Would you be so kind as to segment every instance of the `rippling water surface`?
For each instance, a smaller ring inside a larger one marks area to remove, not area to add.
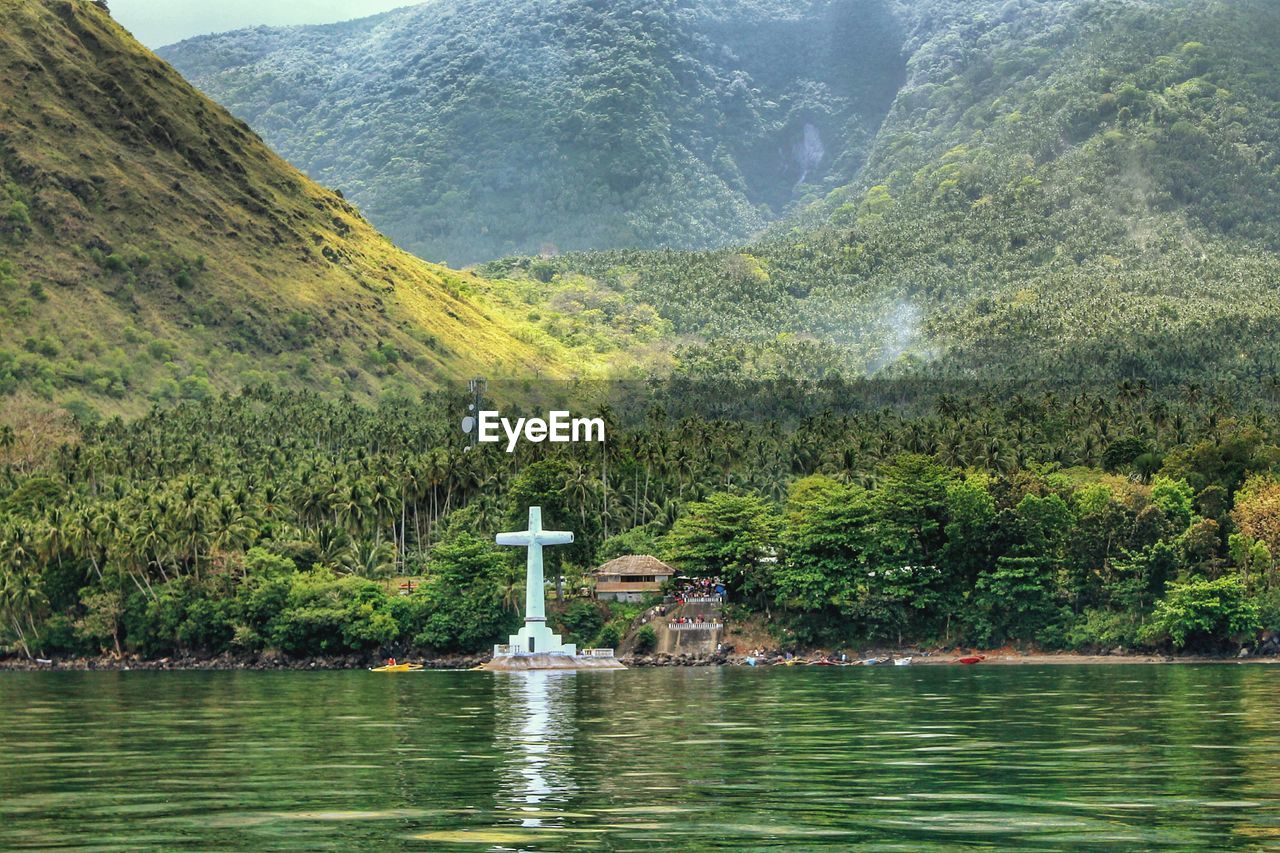
[[[0,848],[55,845],[339,849],[489,847],[535,849],[682,847],[941,849],[992,844],[1022,847],[1211,848],[1280,846],[1280,668],[1225,666],[668,669],[547,675],[444,672],[390,675],[363,673],[0,673]]]

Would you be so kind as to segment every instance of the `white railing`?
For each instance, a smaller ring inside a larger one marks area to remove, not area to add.
[[[494,656],[505,656],[523,654],[522,644],[499,644],[494,646]]]
[[[683,599],[685,604],[719,604],[723,602],[723,597],[716,595],[710,596],[697,596],[687,597]]]
[[[723,628],[723,623],[718,623],[704,622],[702,623],[668,623],[668,629],[674,631],[708,631],[719,630]]]
[[[611,658],[615,656],[613,648],[591,648],[587,649],[583,649],[581,653],[582,657],[593,657]]]

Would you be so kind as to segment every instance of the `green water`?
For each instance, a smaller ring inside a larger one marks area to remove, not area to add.
[[[170,673],[0,674],[0,847],[111,846],[340,849],[490,847],[537,849],[788,848],[954,849],[962,846],[1196,848],[1280,846],[1280,668],[1220,666],[980,667],[671,669],[550,675],[466,673]]]

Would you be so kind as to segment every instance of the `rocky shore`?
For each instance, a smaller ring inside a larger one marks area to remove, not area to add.
[[[215,657],[178,657],[150,660],[127,656],[118,660],[109,656],[89,658],[85,657],[29,660],[21,657],[0,658],[0,671],[323,671],[368,669],[385,663],[385,658],[356,655],[323,657],[289,658],[278,656],[243,656],[222,655]],[[617,659],[627,667],[691,667],[742,664],[746,659],[722,654],[706,656],[656,654],[643,656],[623,657]],[[481,666],[491,661],[490,655],[429,657],[405,656],[403,660],[423,664],[424,668],[438,670],[470,670]]]
[[[0,659],[0,671],[201,671],[313,671],[367,669],[386,663],[384,658],[357,655],[292,658],[264,655],[244,656],[222,655],[215,657],[178,657],[149,660],[128,656],[118,659],[107,656],[92,658],[62,658],[45,661],[14,657]],[[410,658],[430,669],[470,669],[489,660],[489,655]]]
[[[384,658],[358,655],[302,658],[267,655],[242,656],[223,655],[215,657],[179,657],[148,660],[133,657],[63,658],[46,661],[16,657],[0,658],[0,671],[320,671],[367,669],[385,663]],[[982,665],[1019,665],[1230,663],[1280,664],[1276,654],[1277,646],[1261,646],[1243,653],[1215,655],[1172,655],[1156,653],[1134,653],[1120,649],[1093,654],[1040,652],[1003,649],[973,652],[985,655]],[[705,656],[658,654],[625,656],[618,659],[628,668],[802,665],[840,657],[817,652],[789,657],[780,652],[767,651],[755,657],[725,652]],[[886,661],[892,658],[912,657],[912,665],[947,665],[970,650],[916,651],[900,650],[868,652],[865,657]],[[409,656],[404,658],[434,670],[470,670],[488,663],[492,658],[486,654],[447,656],[432,658]],[[858,662],[850,657],[849,666]]]

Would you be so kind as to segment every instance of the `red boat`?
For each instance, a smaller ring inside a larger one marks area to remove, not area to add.
[[[985,660],[986,656],[984,655],[972,655],[970,656],[962,657],[955,660],[954,662],[959,664],[970,665],[977,664]]]

